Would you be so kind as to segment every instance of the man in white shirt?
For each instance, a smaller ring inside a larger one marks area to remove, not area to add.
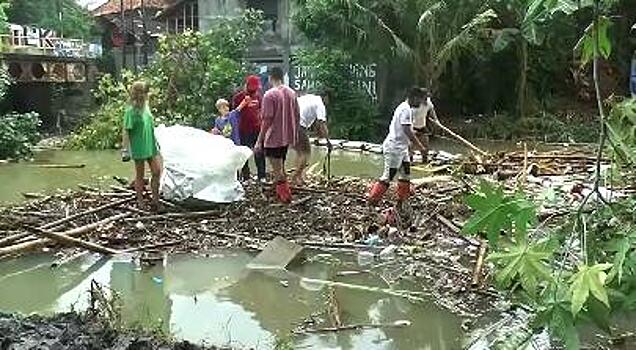
[[[413,128],[414,122],[414,109],[420,106],[426,99],[428,94],[425,89],[417,87],[413,87],[409,91],[407,100],[403,102],[396,108],[389,128],[389,132],[383,144],[384,166],[384,171],[379,180],[374,183],[367,195],[367,199],[369,203],[374,205],[379,202],[388,188],[390,183],[399,172],[397,192],[398,200],[403,201],[409,197],[410,193],[410,166],[411,162],[410,158],[409,147],[410,143],[420,151],[425,152],[425,148],[416,136]]]
[[[307,166],[307,162],[311,154],[311,147],[308,132],[314,129],[319,137],[325,138],[327,142],[328,152],[331,152],[332,146],[329,137],[327,125],[327,118],[326,105],[329,101],[328,92],[324,90],[317,94],[305,94],[297,98],[300,111],[300,125],[297,143],[294,148],[297,154],[296,161],[296,170],[292,181],[297,185],[302,185],[304,181],[304,171]]]
[[[430,128],[429,121],[436,121],[437,119],[435,108],[431,100],[428,90],[426,90],[427,96],[425,100],[414,112],[413,128],[416,136],[425,148],[425,151],[422,151],[423,163],[427,163],[428,161],[429,140]]]

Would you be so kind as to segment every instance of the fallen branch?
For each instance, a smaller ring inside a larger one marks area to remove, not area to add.
[[[22,195],[25,199],[41,199],[47,197],[44,195],[39,193],[35,193],[23,192]]]
[[[53,228],[61,225],[78,218],[84,216],[100,212],[104,210],[112,208],[132,201],[135,197],[131,197],[106,204],[95,208],[77,213],[55,221],[49,223],[38,227],[38,229],[45,230]],[[22,239],[23,239],[33,235],[29,232],[25,232],[6,237],[0,240],[0,247],[4,247]]]
[[[337,242],[331,242],[309,241],[297,241],[296,243],[300,245],[314,247],[330,248],[345,249],[368,249],[369,247],[368,245],[351,243]],[[373,246],[379,249],[385,246]]]
[[[30,227],[29,229],[36,232],[38,234],[56,241],[73,246],[81,247],[98,253],[109,255],[116,255],[122,252],[106,247],[102,246],[98,244],[90,242],[67,236],[63,234],[56,233],[51,231],[44,230],[34,227]]]
[[[206,228],[200,227],[199,227],[195,229],[201,232],[222,237],[234,239],[243,239],[250,238],[247,236],[222,232],[213,231]],[[225,221],[225,218],[221,220]]]
[[[156,221],[172,219],[183,218],[189,218],[208,217],[214,215],[219,215],[221,212],[218,210],[213,210],[209,211],[193,212],[171,213],[152,215],[141,217],[129,218],[125,219],[126,222],[143,221]]]
[[[130,194],[134,194],[137,193],[133,190],[119,186],[113,185],[111,185],[110,188],[116,191],[117,191]],[[173,208],[178,206],[175,204],[163,199],[159,199],[159,202],[164,205]]]
[[[436,218],[438,222],[442,223],[444,225],[453,233],[459,238],[466,242],[467,243],[478,247],[479,243],[472,239],[465,237],[461,234],[461,229],[454,224],[448,219],[447,218],[440,214],[436,214],[435,218]]]
[[[330,313],[332,317],[332,321],[335,328],[339,328],[342,327],[342,323],[340,313],[340,309],[336,295],[336,291],[334,287],[330,287],[329,289],[330,309]]]
[[[393,296],[405,298],[411,301],[417,301],[422,302],[424,301],[423,297],[424,293],[405,290],[396,290],[387,288],[371,287],[363,285],[359,285],[341,282],[326,280],[309,278],[301,277],[301,282],[312,284],[316,284],[328,286],[337,287],[355,290],[360,290],[369,292],[373,292],[385,294]]]
[[[363,324],[347,325],[335,327],[318,328],[312,329],[306,329],[302,331],[305,333],[320,333],[335,332],[351,330],[369,329],[384,328],[400,328],[410,326],[410,322],[406,321],[402,322],[398,321],[393,323],[373,324]]]
[[[58,169],[74,169],[83,168],[87,165],[83,164],[32,164],[31,167],[43,168]]]
[[[30,241],[7,247],[0,248],[0,256],[18,253],[28,250],[36,249],[45,245],[53,243],[54,241],[48,238],[44,238]],[[101,227],[102,225],[122,219],[131,215],[130,213],[124,213],[122,214],[116,215],[99,221],[94,223],[63,232],[62,234],[66,236],[77,236]]]
[[[472,286],[475,287],[479,285],[480,283],[482,272],[483,265],[487,249],[487,245],[485,241],[481,239],[480,243],[480,247],[472,278]]]
[[[185,240],[175,240],[177,241],[173,241],[155,244],[151,244],[133,248],[127,249],[122,252],[126,253],[139,251],[152,249],[166,247],[177,245],[183,242]]]

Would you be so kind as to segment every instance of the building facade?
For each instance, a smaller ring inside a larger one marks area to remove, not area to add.
[[[262,11],[264,16],[263,35],[250,47],[246,59],[257,66],[282,65],[289,70],[291,56],[295,47],[299,47],[299,41],[291,23],[292,9],[292,0],[111,0],[92,11],[106,30],[103,46],[106,50],[110,49],[113,54],[117,72],[123,67],[129,69],[140,68],[150,61],[156,49],[158,37],[163,34],[175,34],[190,30],[206,32],[221,17],[239,15],[242,10],[250,8]]]

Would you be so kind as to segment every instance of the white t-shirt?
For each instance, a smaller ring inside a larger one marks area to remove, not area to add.
[[[394,153],[399,153],[408,152],[409,143],[409,139],[404,130],[403,126],[407,125],[409,126],[413,125],[413,116],[414,112],[408,102],[404,101],[396,108],[390,125],[388,134],[383,144],[383,148],[385,152]]]
[[[326,122],[327,118],[326,108],[320,96],[311,94],[306,94],[297,98],[300,112],[300,125],[307,129],[311,127],[317,119]]]
[[[430,98],[427,98],[427,101],[414,110],[414,114],[413,127],[418,129],[426,127],[427,121],[427,116],[430,111],[434,109],[434,106]]]

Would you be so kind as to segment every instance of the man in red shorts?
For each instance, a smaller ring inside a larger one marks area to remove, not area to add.
[[[267,91],[263,97],[261,114],[262,118],[261,130],[255,148],[255,152],[263,152],[272,169],[274,180],[276,184],[276,194],[279,201],[285,203],[290,203],[292,199],[291,191],[286,176],[284,164],[289,147],[293,147],[296,143],[300,115],[295,91],[283,84],[284,74],[281,68],[275,67],[269,71],[269,77],[272,88]]]

